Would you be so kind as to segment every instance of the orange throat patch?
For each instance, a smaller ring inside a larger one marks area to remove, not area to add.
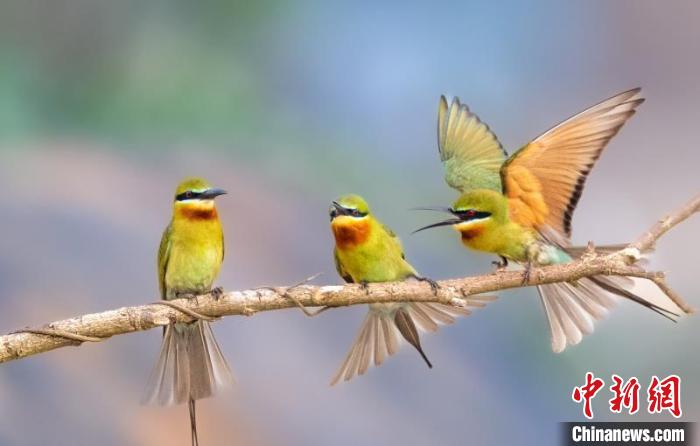
[[[335,218],[331,224],[332,231],[334,235],[337,247],[342,250],[353,248],[365,242],[369,237],[371,229],[369,222],[365,219],[352,219],[348,217]]]
[[[210,220],[218,218],[218,214],[215,206],[208,207],[192,206],[180,206],[177,211],[179,215],[183,218],[190,220]]]
[[[460,232],[463,243],[467,243],[471,242],[476,238],[482,235],[483,231],[485,229],[483,225],[473,225],[467,228],[458,228],[457,230]]]

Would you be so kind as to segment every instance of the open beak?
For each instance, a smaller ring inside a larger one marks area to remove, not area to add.
[[[420,228],[412,232],[412,234],[428,229],[433,228],[444,226],[449,226],[460,223],[462,221],[458,218],[452,218],[447,220],[428,225]],[[454,216],[454,213],[452,209],[448,207],[432,206],[422,207],[413,208],[410,210],[418,210],[433,211],[442,212],[450,214]]]
[[[227,194],[226,190],[215,188],[211,189],[209,189],[203,192],[200,196],[203,199],[213,199],[221,195]]]
[[[351,215],[352,211],[348,209],[345,208],[337,203],[338,202],[332,201],[332,205],[335,211],[335,216],[347,215]]]
[[[430,211],[434,211],[447,213],[452,214],[452,210],[451,209],[447,207],[433,206],[427,206],[423,207],[418,207],[412,208],[409,210]]]
[[[331,207],[329,211],[330,219],[332,221],[337,217],[345,214],[345,209],[336,202],[334,200],[331,205]]]
[[[439,222],[425,226],[416,230],[411,233],[413,234],[427,229],[434,228],[444,226],[449,226],[457,224],[463,221],[458,218],[453,218],[440,222]]]

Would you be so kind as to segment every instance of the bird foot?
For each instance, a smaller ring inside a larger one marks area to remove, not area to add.
[[[213,297],[215,301],[217,301],[223,296],[224,292],[223,287],[219,286],[214,288],[210,291],[211,296]]]
[[[508,262],[507,258],[501,256],[501,260],[499,261],[494,261],[490,262],[496,267],[495,273],[505,272],[507,267],[508,267]]]
[[[434,295],[438,296],[437,295],[440,289],[440,285],[434,280],[427,277],[426,277],[415,275],[412,277],[421,282],[427,282],[430,286]]]
[[[360,281],[359,283],[362,289],[364,290],[365,294],[369,296],[370,294],[369,286],[369,282],[365,281]]]
[[[532,263],[528,261],[525,266],[525,268],[523,272],[523,278],[521,283],[523,286],[528,285],[529,285],[531,275],[532,267]]]

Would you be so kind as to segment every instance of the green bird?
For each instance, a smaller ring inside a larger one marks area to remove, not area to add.
[[[187,178],[179,184],[175,194],[172,219],[163,233],[158,254],[158,276],[161,299],[169,300],[201,294],[212,291],[212,285],[218,274],[224,257],[224,238],[214,199],[227,192],[212,187],[202,178]],[[193,445],[198,444],[196,426],[195,401],[213,395],[218,389],[232,382],[232,375],[208,322],[200,320],[191,323],[176,323],[165,327],[160,355],[149,380],[143,401],[164,405],[188,403],[189,407]],[[222,289],[215,289],[216,294],[220,294]]]
[[[392,231],[373,216],[366,201],[358,195],[344,195],[332,202],[329,212],[332,232],[335,239],[334,259],[337,271],[346,282],[362,284],[401,281],[411,278],[428,282],[435,292],[438,286],[435,282],[418,274],[405,258],[400,240]],[[332,386],[342,379],[347,381],[355,376],[364,374],[372,361],[378,366],[384,361],[385,357],[393,355],[399,348],[399,335],[416,349],[430,368],[433,368],[421,346],[418,328],[432,332],[436,331],[439,324],[452,324],[456,317],[470,314],[470,310],[434,303],[389,303],[385,304],[371,304],[357,337],[345,359],[332,380]]]
[[[449,107],[444,95],[440,100],[438,114],[438,143],[440,156],[445,166],[445,181],[462,194],[450,208],[436,209],[450,213],[452,218],[417,230],[451,225],[460,233],[463,244],[469,248],[499,255],[502,259],[500,266],[505,267],[509,259],[526,265],[526,280],[532,265],[540,266],[567,263],[583,254],[583,248],[571,246],[571,220],[588,175],[610,139],[616,134],[644,100],[640,96],[640,89],[632,89],[605,100],[566,120],[536,138],[509,157],[493,132],[456,97]],[[634,278],[596,276],[581,279],[573,283],[559,283],[537,286],[550,328],[552,349],[557,352],[580,342],[583,336],[592,333],[594,321],[601,319],[614,304],[616,295],[629,299],[672,319],[680,309],[668,299],[660,304],[632,292]]]

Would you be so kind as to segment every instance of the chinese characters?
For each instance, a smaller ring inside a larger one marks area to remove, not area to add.
[[[671,375],[663,379],[653,376],[647,388],[647,410],[651,414],[667,411],[677,418],[682,415],[681,402],[681,378],[676,375]],[[637,378],[633,377],[626,381],[618,375],[612,374],[613,383],[609,388],[613,396],[609,401],[610,412],[621,413],[625,410],[630,414],[638,413],[640,406],[639,396],[641,385]],[[587,372],[583,386],[574,387],[572,394],[572,400],[577,403],[583,403],[583,413],[586,418],[593,419],[593,413],[591,402],[601,390],[605,387],[605,383],[602,379],[595,377],[593,373]]]

